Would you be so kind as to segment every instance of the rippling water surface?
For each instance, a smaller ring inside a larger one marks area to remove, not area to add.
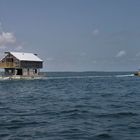
[[[58,73],[48,74],[48,76],[41,80],[10,80],[0,81],[0,140],[140,140],[140,77],[135,77],[130,73],[93,73]]]

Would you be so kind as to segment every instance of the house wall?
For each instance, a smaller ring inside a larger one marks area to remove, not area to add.
[[[20,63],[20,67],[23,68],[42,68],[43,66],[43,62],[39,62],[31,61],[21,61]]]
[[[27,76],[28,74],[28,73],[27,69],[22,69],[23,71],[23,76]]]
[[[36,70],[34,69],[24,68],[23,71],[23,76],[37,76],[39,71],[37,68]]]
[[[20,67],[20,61],[12,55],[11,54],[7,54],[1,61],[2,63],[6,63],[5,64],[10,62],[11,63],[15,63],[13,64],[17,67]]]

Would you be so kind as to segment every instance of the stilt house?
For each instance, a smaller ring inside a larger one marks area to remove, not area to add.
[[[5,72],[5,76],[14,76],[27,77],[31,77],[38,76],[39,72],[39,71],[43,66],[43,60],[38,57],[37,54],[30,53],[16,52],[5,52],[6,56],[0,61],[0,68],[4,68]]]

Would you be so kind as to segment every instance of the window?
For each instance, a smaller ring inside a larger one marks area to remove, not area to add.
[[[9,62],[13,62],[13,58],[7,58],[6,61]]]
[[[35,74],[37,74],[37,69],[34,70]]]

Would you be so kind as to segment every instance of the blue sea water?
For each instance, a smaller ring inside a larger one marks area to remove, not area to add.
[[[47,73],[47,77],[39,80],[8,80],[0,81],[0,140],[140,140],[140,77],[133,76],[133,74],[124,72],[123,73],[111,72],[104,73],[96,72],[71,73]]]

